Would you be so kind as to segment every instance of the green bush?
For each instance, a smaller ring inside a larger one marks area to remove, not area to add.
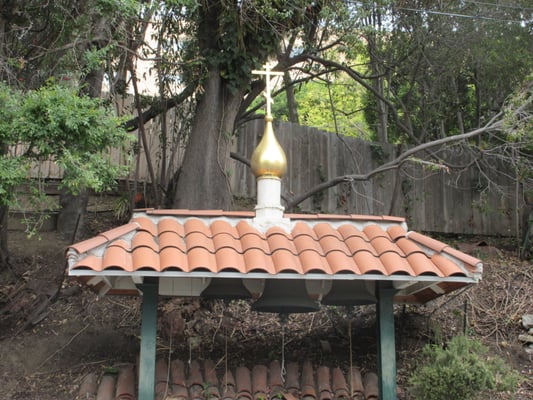
[[[518,384],[520,376],[517,372],[512,370],[500,357],[488,357],[488,348],[482,345],[478,340],[470,339],[465,336],[458,336],[451,339],[446,348],[435,345],[426,345],[423,350],[421,362],[410,378],[411,390],[416,399],[431,400],[456,399],[468,400],[475,399],[480,393],[491,390],[504,391],[513,390]]]

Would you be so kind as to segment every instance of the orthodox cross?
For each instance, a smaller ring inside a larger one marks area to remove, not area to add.
[[[273,76],[282,76],[283,72],[272,71],[273,65],[268,63],[264,65],[264,70],[253,70],[251,74],[260,75],[265,75],[266,79],[266,85],[265,89],[264,94],[266,101],[266,116],[271,116],[271,105],[273,101],[271,94],[272,88],[273,90],[272,84],[272,80],[271,80]]]

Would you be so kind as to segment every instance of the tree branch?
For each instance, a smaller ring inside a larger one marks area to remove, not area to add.
[[[182,103],[187,99],[192,96],[195,91],[197,86],[196,83],[194,83],[187,86],[182,92],[175,96],[167,100],[157,99],[147,110],[142,113],[142,121],[145,123],[153,119],[159,115],[164,111],[167,111],[172,108]],[[125,123],[125,127],[128,132],[131,132],[139,128],[140,118],[138,116],[129,120]]]
[[[328,181],[315,186],[301,195],[297,196],[287,203],[287,209],[291,210],[306,199],[321,191],[325,190],[344,182],[365,181],[378,174],[401,167],[406,162],[410,160],[412,156],[421,151],[425,151],[434,147],[454,142],[471,139],[487,132],[499,129],[503,124],[503,120],[494,121],[494,118],[485,126],[464,134],[447,137],[433,141],[421,144],[405,151],[396,158],[369,172],[364,174],[350,174],[336,177]]]

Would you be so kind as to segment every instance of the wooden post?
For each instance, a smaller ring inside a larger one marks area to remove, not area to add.
[[[139,400],[154,400],[155,394],[155,377],[156,355],[157,319],[158,278],[145,278],[144,283],[139,286],[143,293],[142,312],[141,339],[139,374],[139,386],[138,390],[139,396]]]
[[[378,347],[378,367],[380,398],[382,400],[397,400],[396,385],[396,359],[394,319],[393,298],[396,291],[388,285],[379,282],[377,283],[378,299],[377,307],[378,327],[378,336],[379,340]]]

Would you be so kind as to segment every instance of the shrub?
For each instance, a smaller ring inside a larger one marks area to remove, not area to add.
[[[490,390],[505,391],[515,389],[520,379],[520,375],[509,367],[500,357],[488,357],[488,348],[482,345],[478,340],[470,339],[465,336],[458,336],[451,339],[446,348],[435,345],[426,345],[423,350],[421,362],[410,378],[411,391],[417,399],[432,400],[454,399],[471,400],[481,393]]]

